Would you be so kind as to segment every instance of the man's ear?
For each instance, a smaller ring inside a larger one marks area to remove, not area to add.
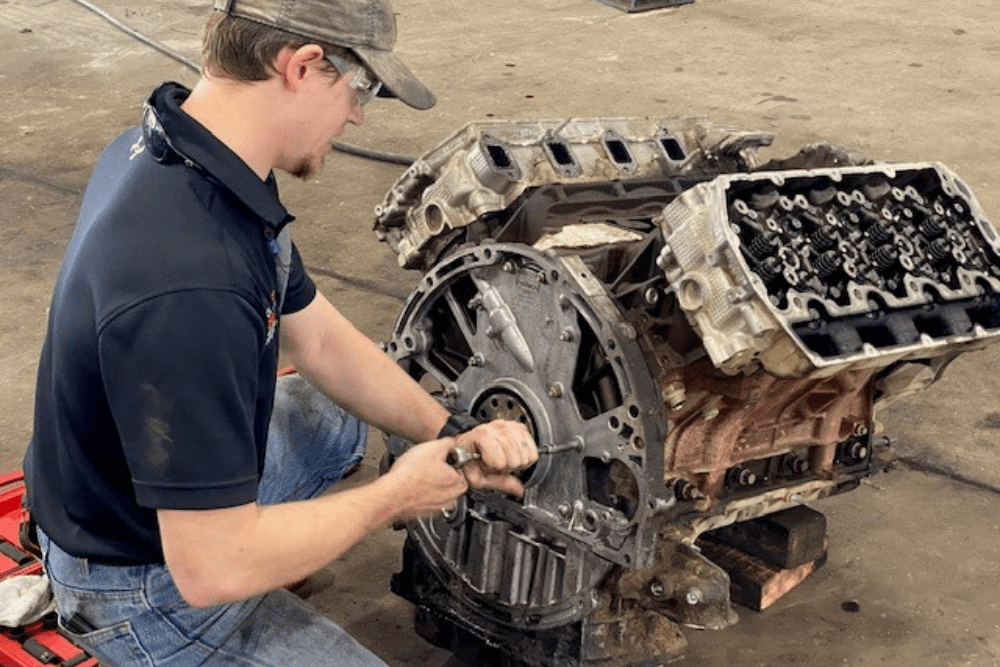
[[[315,44],[308,44],[296,49],[287,47],[281,51],[275,63],[275,67],[286,88],[294,91],[298,89],[308,76],[316,70],[316,65],[324,59],[324,53],[323,48]]]

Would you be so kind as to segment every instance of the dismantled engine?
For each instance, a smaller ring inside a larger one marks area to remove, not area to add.
[[[1000,331],[1000,240],[965,183],[939,164],[874,164],[835,146],[816,144],[787,159],[765,162],[757,154],[773,137],[723,128],[695,118],[474,123],[462,129],[410,166],[376,211],[376,233],[398,254],[401,265],[425,272],[396,323],[387,351],[453,412],[525,422],[539,444],[540,461],[522,475],[527,490],[523,500],[470,490],[455,511],[409,523],[403,570],[393,580],[393,590],[417,605],[417,630],[470,661],[539,666],[654,666],[676,659],[686,647],[680,626],[721,629],[735,622],[733,562],[750,558],[800,581],[825,559],[825,522],[804,504],[851,489],[882,466],[874,416],[880,403],[927,386],[957,354],[992,342]],[[389,456],[400,454],[410,443],[388,438]]]

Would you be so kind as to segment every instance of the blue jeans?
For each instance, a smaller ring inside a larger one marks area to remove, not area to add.
[[[67,554],[39,531],[46,569],[51,580],[61,625],[106,667],[192,667],[196,666],[311,667],[336,665],[340,667],[385,667],[383,662],[319,612],[286,590],[276,590],[244,601],[203,609],[193,608],[182,599],[165,565],[119,566],[99,564]],[[367,427],[322,396],[297,375],[279,378],[258,502],[266,504],[314,497],[331,486],[364,457]]]

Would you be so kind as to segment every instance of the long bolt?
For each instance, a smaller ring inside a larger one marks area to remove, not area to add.
[[[481,459],[481,454],[476,451],[470,451],[462,447],[455,447],[447,453],[446,462],[450,465],[456,468],[461,468],[472,461]],[[537,447],[538,454],[549,455],[569,451],[578,451],[583,449],[583,439],[578,437],[570,442]]]
[[[554,444],[543,446],[539,446],[537,449],[538,453],[548,455],[569,451],[579,451],[583,449],[584,442],[581,437],[577,437],[568,442],[559,444]]]

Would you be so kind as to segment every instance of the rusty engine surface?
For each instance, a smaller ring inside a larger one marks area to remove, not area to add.
[[[1000,332],[1000,239],[964,182],[939,163],[875,164],[837,147],[817,143],[786,159],[763,162],[758,153],[772,135],[727,129],[700,119],[583,119],[468,124],[410,166],[376,210],[376,233],[398,254],[400,265],[425,272],[387,342],[388,353],[454,412],[522,421],[541,448],[539,463],[521,475],[527,490],[522,500],[471,490],[454,511],[409,523],[403,570],[393,580],[393,590],[418,606],[417,631],[437,644],[479,660],[489,653],[501,664],[544,666],[661,665],[684,653],[682,626],[721,629],[735,622],[730,579],[702,538],[853,488],[883,465],[875,433],[877,408],[887,400],[927,387],[957,354],[992,343]],[[411,444],[388,437],[390,457]]]

